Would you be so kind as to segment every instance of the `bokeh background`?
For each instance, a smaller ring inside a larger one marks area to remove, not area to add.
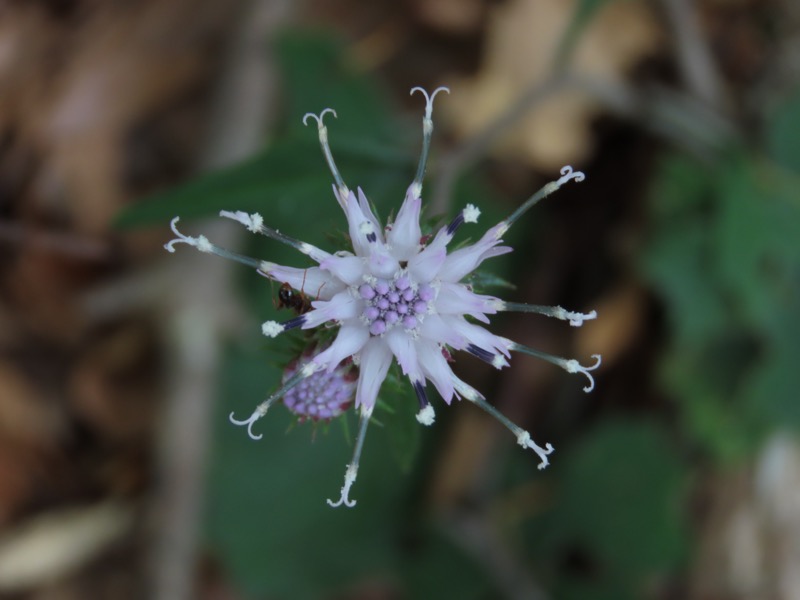
[[[419,598],[787,600],[800,598],[800,409],[797,387],[800,333],[800,4],[792,0],[309,0],[5,0],[0,2],[0,597],[18,600],[117,599],[392,599]],[[302,127],[301,115],[331,106],[339,115],[328,123],[334,155],[348,184],[363,188],[385,218],[398,208],[419,154],[423,100],[407,93],[415,85],[451,87],[436,99],[433,151],[423,195],[431,225],[470,201],[483,210],[480,228],[504,217],[568,163],[588,175],[537,206],[506,237],[516,252],[492,263],[496,294],[511,300],[600,313],[581,328],[529,314],[494,318],[493,330],[545,351],[587,362],[593,352],[604,355],[594,392],[583,394],[584,379],[523,355],[501,372],[459,355],[456,370],[505,414],[557,449],[546,472],[503,428],[466,402],[439,408],[433,428],[417,427],[413,393],[387,386],[353,492],[357,508],[330,510],[352,450],[354,415],[326,425],[297,424],[287,410],[276,407],[258,426],[265,438],[255,443],[227,421],[230,411],[242,417],[273,390],[296,344],[261,337],[259,322],[287,316],[275,308],[276,286],[244,267],[179,246],[175,256],[163,252],[170,218],[180,214],[182,230],[261,258],[302,267],[304,258],[215,217],[220,209],[259,211],[271,226],[328,249],[341,245],[343,225],[313,128]]]

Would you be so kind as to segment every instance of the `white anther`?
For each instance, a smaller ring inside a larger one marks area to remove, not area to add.
[[[263,217],[258,213],[252,213],[250,216],[251,224],[248,228],[251,232],[256,233],[262,229],[264,221]]]
[[[477,223],[481,212],[477,207],[471,204],[467,204],[462,213],[465,223]]]
[[[174,245],[180,243],[185,243],[196,248],[202,252],[213,252],[214,247],[208,240],[206,237],[201,235],[197,237],[186,236],[179,231],[176,224],[180,221],[180,217],[175,217],[170,224],[171,229],[177,238],[170,241],[163,246],[168,252],[173,253],[175,252]]]
[[[439,92],[444,91],[449,94],[450,92],[449,88],[442,86],[443,87],[436,88],[433,93],[429,95],[425,89],[421,87],[415,87],[410,90],[410,96],[416,91],[420,91],[424,96],[426,100],[425,119],[427,122],[431,119],[433,103],[434,98]]]
[[[421,198],[422,184],[416,181],[411,184],[410,189],[410,195],[414,198]]]
[[[582,373],[589,379],[589,385],[582,390],[587,393],[592,391],[594,387],[594,380],[590,372],[596,370],[601,364],[601,356],[597,354],[591,355],[596,361],[594,365],[586,367],[579,364],[577,360],[574,359],[565,361],[564,366],[565,370],[569,373]]]
[[[267,337],[274,338],[280,334],[284,331],[283,325],[275,321],[267,321],[262,324],[262,334]]]
[[[324,366],[314,361],[310,361],[310,362],[303,366],[301,370],[301,377],[304,379],[309,377],[318,371],[323,370]]]
[[[212,243],[203,235],[199,235],[196,239],[197,244],[196,245],[197,249],[201,252],[208,253],[213,253],[214,247]]]
[[[232,424],[240,426],[247,426],[247,431],[250,438],[254,440],[258,440],[262,438],[262,434],[255,435],[252,431],[253,424],[266,414],[266,407],[262,411],[261,404],[252,414],[248,419],[240,420],[235,419],[232,411],[229,416],[229,420]]]
[[[343,504],[348,507],[354,507],[357,502],[349,499],[349,493],[352,486],[356,480],[358,469],[358,465],[352,464],[348,464],[347,467],[344,484],[341,490],[340,498],[336,503],[327,498],[328,505],[335,508],[340,506]]]
[[[493,358],[491,363],[493,367],[499,370],[509,365],[506,359],[500,354],[495,354]]]
[[[523,431],[517,435],[517,443],[524,448],[535,450],[541,461],[537,469],[541,470],[547,467],[549,463],[547,456],[553,452],[554,450],[553,446],[549,443],[543,448],[536,444],[532,439],[530,435],[527,431]]]
[[[335,110],[330,108],[326,108],[318,115],[309,112],[305,114],[302,121],[304,125],[308,126],[307,119],[310,117],[316,120],[318,125],[318,129],[322,130],[325,127],[323,121],[325,114],[329,112],[333,114],[335,118],[338,118],[337,114]]]
[[[585,177],[584,173],[580,171],[573,171],[572,167],[568,165],[562,167],[561,172],[562,177],[558,179],[556,183],[558,187],[563,186],[567,181],[574,180],[576,182],[580,182],[584,181]]]
[[[565,317],[569,322],[570,325],[574,327],[578,327],[582,326],[583,322],[587,320],[592,320],[597,318],[597,313],[594,309],[590,313],[586,314],[575,312],[568,311],[564,311]]]
[[[242,224],[251,232],[256,233],[260,231],[263,225],[263,217],[258,213],[249,214],[243,211],[237,211],[233,212],[224,210],[219,213],[221,217],[232,219]]]
[[[416,416],[417,421],[421,424],[426,426],[430,426],[434,423],[435,417],[435,412],[431,404],[428,404],[418,412]]]

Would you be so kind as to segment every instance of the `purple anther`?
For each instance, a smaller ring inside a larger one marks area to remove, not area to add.
[[[386,310],[390,305],[390,303],[387,299],[382,297],[378,300],[376,304],[378,308],[382,310]]]
[[[415,298],[416,294],[412,289],[406,289],[403,293],[403,298],[406,302],[410,302]]]
[[[408,306],[405,302],[400,302],[395,306],[395,310],[400,314],[403,315],[407,314],[408,310]]]
[[[386,323],[381,320],[376,320],[371,323],[369,331],[372,335],[377,336],[383,334],[386,330]]]
[[[413,308],[414,312],[418,314],[424,314],[427,310],[428,306],[427,302],[421,301],[423,300],[419,300],[414,303]]]
[[[415,329],[417,326],[417,319],[413,316],[407,316],[403,318],[403,326],[407,329]]]
[[[395,284],[395,288],[402,291],[408,289],[410,285],[410,279],[405,275],[396,279]]]
[[[375,286],[375,290],[378,295],[383,295],[387,294],[390,288],[389,283],[385,280],[381,279],[376,282]]]
[[[397,303],[400,299],[400,295],[395,291],[391,291],[387,296],[388,300],[393,304]]]
[[[419,288],[418,293],[420,299],[427,302],[433,299],[435,295],[435,291],[430,285],[426,284],[422,284]]]
[[[365,283],[359,287],[359,293],[361,297],[366,300],[369,300],[375,297],[376,293],[375,289],[373,289],[369,284]]]
[[[370,321],[374,321],[380,315],[380,311],[377,307],[373,306],[368,306],[362,315]]]
[[[384,319],[387,324],[391,324],[396,323],[399,319],[398,313],[393,310],[388,310],[384,315]]]

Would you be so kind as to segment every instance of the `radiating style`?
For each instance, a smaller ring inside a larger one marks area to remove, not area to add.
[[[587,378],[586,393],[595,387],[591,372],[600,365],[600,355],[593,355],[594,364],[587,367],[574,360],[548,355],[492,333],[483,326],[490,322],[489,316],[504,311],[531,312],[568,321],[573,327],[596,317],[595,311],[585,314],[552,307],[506,302],[493,296],[475,293],[466,280],[486,260],[512,251],[502,243],[504,234],[529,208],[570,181],[582,181],[585,175],[565,166],[558,180],[548,183],[506,219],[488,229],[478,241],[448,252],[448,246],[461,225],[476,223],[481,212],[471,204],[462,209],[449,224],[431,236],[424,236],[420,223],[422,182],[433,128],[432,115],[433,99],[442,88],[429,95],[420,88],[412,88],[426,96],[422,151],[416,175],[393,222],[383,227],[360,188],[352,192],[340,175],[330,150],[324,116],[335,111],[328,108],[318,115],[306,114],[303,122],[316,121],[322,150],[334,180],[333,192],[345,215],[353,250],[331,253],[267,227],[261,214],[223,211],[219,215],[237,221],[251,230],[292,246],[317,264],[304,270],[249,258],[216,246],[204,236],[188,237],[177,230],[178,216],[171,223],[177,237],[164,246],[171,253],[178,242],[248,265],[269,278],[293,288],[317,291],[311,310],[282,322],[268,321],[262,324],[263,335],[272,338],[294,328],[307,330],[323,326],[338,326],[338,333],[329,346],[296,369],[268,399],[259,405],[248,419],[229,418],[234,424],[245,426],[251,438],[258,439],[252,428],[273,404],[322,372],[332,375],[345,360],[359,366],[354,405],[361,413],[353,458],[347,466],[340,498],[330,506],[355,506],[349,492],[356,480],[365,435],[381,387],[394,360],[415,391],[419,403],[418,422],[431,426],[436,414],[427,394],[429,382],[448,405],[454,397],[467,399],[493,416],[513,433],[520,445],[537,453],[540,469],[547,466],[552,444],[537,445],[528,433],[498,412],[481,394],[454,374],[449,361],[452,351],[465,351],[500,369],[508,365],[512,350],[547,360],[571,373],[582,373]]]

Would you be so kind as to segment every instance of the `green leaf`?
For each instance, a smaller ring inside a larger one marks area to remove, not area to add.
[[[497,597],[488,584],[484,569],[443,537],[441,533],[431,529],[425,529],[423,539],[416,546],[403,568],[403,578],[407,593],[406,598],[456,598],[460,600],[477,600],[483,598]]]
[[[800,268],[800,203],[794,203],[764,177],[765,173],[755,169],[753,159],[745,155],[734,160],[719,181],[719,203],[713,243],[717,257],[718,271],[722,278],[726,291],[735,301],[735,305],[755,328],[768,329],[773,318],[783,301],[784,289],[796,285],[796,274]]]
[[[167,223],[175,216],[187,218],[215,215],[221,210],[240,210],[262,213],[271,226],[284,225],[273,220],[273,213],[293,215],[297,223],[317,213],[318,207],[336,206],[331,190],[332,179],[319,145],[316,123],[311,119],[308,126],[303,125],[303,116],[308,112],[319,114],[324,108],[331,107],[337,111],[338,119],[329,114],[326,118],[331,149],[341,174],[352,188],[361,187],[378,207],[386,201],[398,204],[413,176],[415,160],[410,144],[411,130],[418,139],[421,128],[408,128],[404,119],[393,116],[386,96],[374,81],[348,67],[340,44],[316,32],[294,32],[280,37],[276,49],[284,80],[286,99],[284,125],[265,149],[240,164],[212,173],[204,174],[181,186],[155,195],[126,209],[118,216],[117,225],[124,228]],[[320,97],[325,99],[325,106],[318,106]]]
[[[724,296],[714,281],[715,273],[707,226],[702,221],[687,219],[680,227],[665,227],[651,236],[650,242],[640,257],[641,267],[658,292],[665,300],[669,308],[668,316],[676,336],[676,344],[696,344],[721,331],[728,325],[730,318]]]
[[[274,227],[273,212],[280,216],[294,215],[298,221],[320,206],[328,206],[331,212],[337,208],[331,189],[332,178],[324,162],[316,137],[316,131],[308,131],[306,139],[282,139],[247,161],[229,168],[200,176],[179,187],[154,196],[123,211],[117,219],[117,226],[127,228],[160,223],[167,224],[175,215],[187,218],[216,215],[222,210],[240,210],[263,213],[270,224]],[[364,187],[367,192],[386,195],[402,186],[401,181],[412,168],[408,155],[361,141],[344,139],[331,144],[345,177]],[[307,211],[297,211],[298,206],[305,206]]]
[[[637,580],[675,568],[685,556],[687,549],[687,530],[683,514],[687,488],[687,468],[665,434],[654,422],[629,420],[603,422],[578,445],[568,450],[568,455],[562,458],[563,487],[555,517],[566,532],[606,568]]]
[[[800,88],[798,86],[770,116],[766,130],[766,143],[768,151],[775,161],[784,167],[795,172],[800,173],[800,127]]]
[[[419,404],[409,380],[396,374],[397,384],[393,385],[387,381],[383,386],[380,393],[381,402],[390,407],[391,413],[386,415],[387,426],[385,430],[395,460],[403,472],[409,472],[420,451],[423,426],[416,420],[416,414],[419,409]]]
[[[337,111],[338,120],[327,122],[330,130],[331,140],[343,130],[362,138],[387,140],[395,142],[402,129],[391,109],[387,94],[376,84],[375,80],[358,71],[349,63],[342,43],[325,33],[318,31],[293,31],[278,38],[276,50],[279,64],[284,80],[287,105],[287,121],[290,128],[298,129],[302,128],[302,118],[308,112],[319,114],[324,108],[331,108]]]

